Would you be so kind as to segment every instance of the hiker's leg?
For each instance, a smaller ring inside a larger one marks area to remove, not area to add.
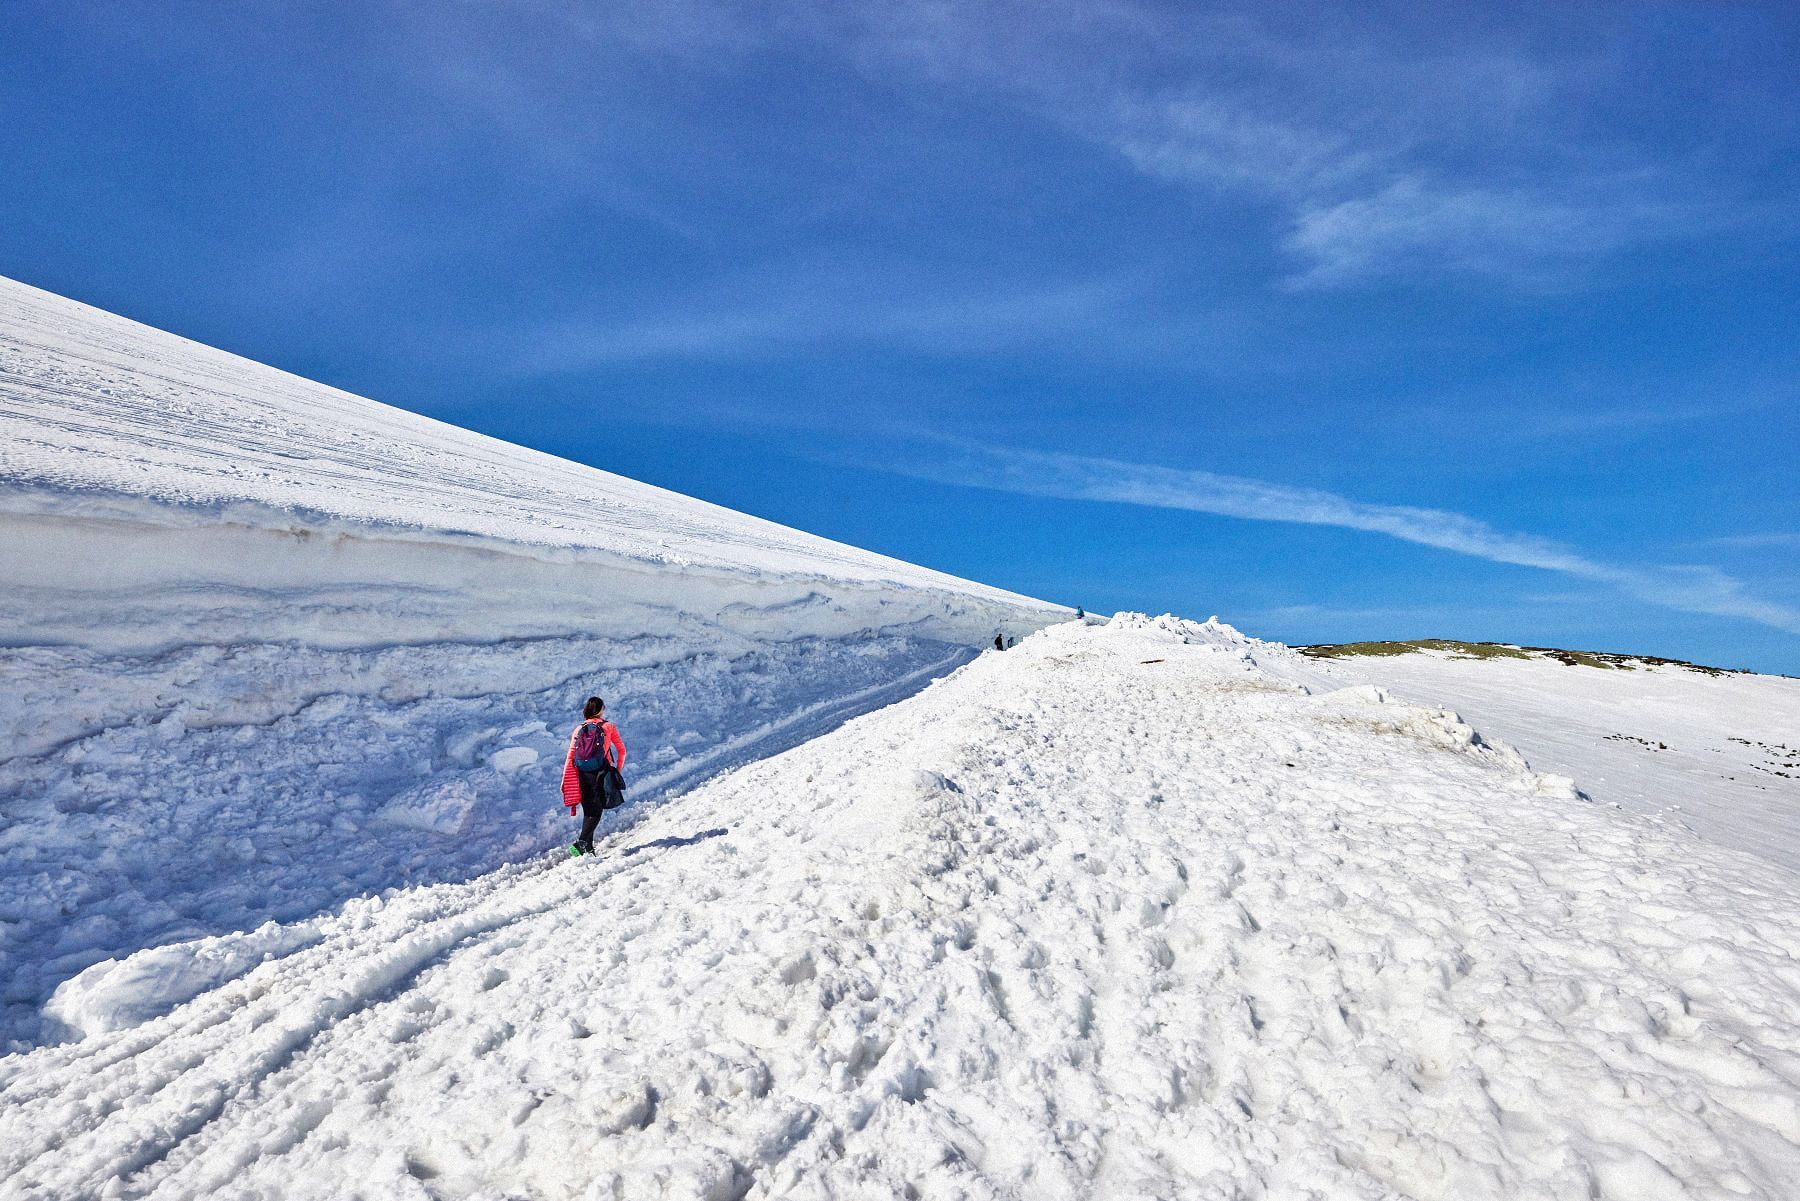
[[[577,844],[587,850],[593,850],[593,838],[601,819],[602,811],[601,804],[598,798],[584,796],[582,802],[583,822]]]

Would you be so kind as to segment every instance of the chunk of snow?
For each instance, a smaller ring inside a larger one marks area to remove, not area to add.
[[[460,834],[465,830],[479,800],[477,791],[466,777],[456,776],[451,778],[430,780],[394,796],[377,814],[380,819],[394,825],[446,835]]]
[[[488,765],[498,772],[505,773],[516,772],[536,763],[541,756],[536,749],[520,746],[512,746],[493,752],[487,759]]]
[[[79,1038],[133,1027],[160,1016],[198,995],[213,990],[269,959],[312,944],[320,935],[314,922],[287,926],[268,923],[253,931],[200,939],[141,951],[122,961],[109,960],[93,965],[59,986],[44,1007],[45,1016],[57,1025],[65,1036]]]

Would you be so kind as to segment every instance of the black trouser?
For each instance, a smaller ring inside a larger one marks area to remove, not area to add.
[[[593,837],[601,821],[603,811],[598,800],[584,797],[581,803],[583,820],[580,834],[576,844],[586,851],[593,851]]]
[[[604,799],[601,773],[578,770],[580,785],[583,822],[577,845],[588,851],[593,851],[593,837],[602,819]]]

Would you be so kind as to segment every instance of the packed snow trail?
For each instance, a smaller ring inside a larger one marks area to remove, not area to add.
[[[1082,1198],[1792,1199],[1800,1190],[1800,910],[1792,874],[1587,801],[1444,713],[1396,705],[1369,687],[1309,696],[1299,659],[1217,625],[1125,617],[1106,627],[1058,626],[975,662],[919,694],[661,806],[591,859],[514,866],[479,880],[354,901],[332,918],[154,951],[157,971],[102,964],[59,990],[54,1008],[87,1039],[0,1060],[0,1194],[9,1197]],[[157,1016],[181,956],[214,986]]]

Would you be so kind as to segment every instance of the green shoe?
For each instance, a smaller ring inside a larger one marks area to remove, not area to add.
[[[570,857],[578,857],[587,852],[577,843],[570,845],[569,850]]]

